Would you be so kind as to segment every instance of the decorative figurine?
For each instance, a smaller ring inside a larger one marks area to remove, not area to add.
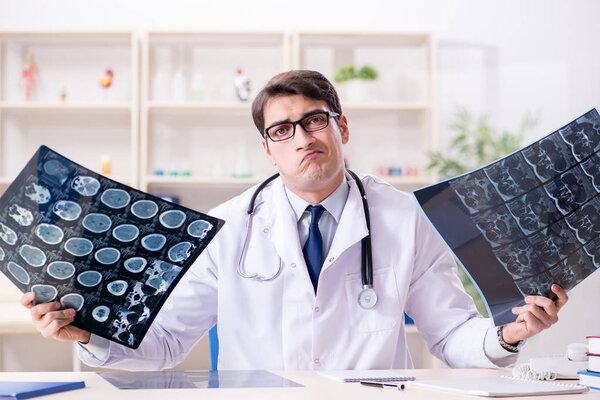
[[[22,69],[22,83],[25,89],[25,98],[28,102],[31,98],[31,93],[33,86],[37,81],[37,66],[35,62],[31,53],[27,53],[25,62]]]
[[[236,94],[240,101],[245,102],[249,100],[250,96],[251,86],[251,82],[248,78],[239,67],[237,70],[237,74],[235,78],[234,83]]]
[[[112,84],[114,76],[113,70],[109,68],[106,71],[100,80],[100,86],[104,89],[103,92],[103,101],[104,103],[108,103],[108,88],[110,88]]]
[[[101,87],[107,89],[112,85],[112,83],[114,75],[112,69],[107,69],[104,75],[101,77],[100,82]]]

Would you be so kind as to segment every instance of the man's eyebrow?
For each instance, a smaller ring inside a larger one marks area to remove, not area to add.
[[[298,120],[301,120],[307,117],[316,113],[325,112],[325,110],[319,109],[313,109],[313,110],[303,113],[300,119]],[[276,125],[292,122],[288,119],[284,119],[286,120],[282,120],[276,121],[271,124],[267,127],[267,129]]]

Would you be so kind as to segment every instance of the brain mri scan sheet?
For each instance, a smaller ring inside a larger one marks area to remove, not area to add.
[[[474,171],[413,192],[424,213],[476,285],[485,301],[490,315],[497,326],[512,322],[517,318],[510,310],[515,306],[524,305],[524,296],[537,295],[555,298],[549,287],[555,282],[569,291],[600,267],[600,129],[600,116],[597,109],[592,110],[545,137],[505,157]],[[36,255],[28,250],[29,258],[34,259]],[[13,218],[28,221],[25,217]]]
[[[137,348],[161,307],[179,280],[223,225],[223,221],[136,190],[95,173],[42,146],[0,198],[0,270],[23,292],[34,291],[37,302],[59,301],[63,308],[74,308],[77,312],[73,325],[131,348]]]

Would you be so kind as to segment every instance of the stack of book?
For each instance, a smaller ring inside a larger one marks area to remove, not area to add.
[[[600,336],[587,336],[588,344],[588,367],[587,371],[579,372],[580,384],[587,386],[593,389],[600,390]]]

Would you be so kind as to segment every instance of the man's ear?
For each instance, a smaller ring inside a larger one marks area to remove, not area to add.
[[[347,119],[345,115],[341,115],[338,120],[338,125],[340,129],[342,144],[346,144],[349,140],[349,131]]]
[[[262,143],[263,149],[268,160],[273,166],[276,166],[277,165],[270,151],[269,146],[266,139],[263,139],[261,143]]]

